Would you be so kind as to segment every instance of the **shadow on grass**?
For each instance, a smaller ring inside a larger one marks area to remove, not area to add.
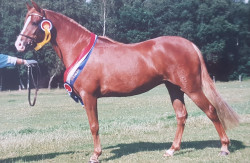
[[[60,155],[64,155],[73,154],[77,152],[70,151],[68,152],[59,152],[44,154],[31,155],[27,156],[19,157],[12,158],[0,159],[0,162],[3,163],[18,162],[22,161],[26,162],[37,161],[49,159],[52,159]]]
[[[138,152],[147,151],[163,150],[168,148],[173,144],[171,143],[161,143],[144,142],[140,142],[136,143],[124,144],[119,144],[115,146],[110,146],[103,149],[112,149],[111,153],[115,154],[112,157],[104,159],[103,161],[107,161],[116,159],[120,158],[125,155],[128,155],[133,154]],[[190,149],[199,150],[207,148],[216,148],[220,149],[221,145],[220,141],[218,140],[209,140],[205,141],[196,141],[186,142],[182,142],[181,147],[181,149]],[[231,140],[231,144],[229,148],[230,152],[233,153],[234,151],[246,148],[250,148],[249,147],[244,145],[241,141],[235,140]],[[177,153],[174,155],[179,155],[185,153],[184,151],[182,152]]]
[[[107,161],[121,158],[122,156],[127,155],[133,154],[138,152],[147,151],[151,151],[162,150],[166,149],[170,147],[172,143],[162,143],[142,142],[136,142],[138,143],[123,144],[119,144],[115,146],[110,146],[102,149],[111,149],[111,153],[115,154],[114,155],[114,156],[104,159],[103,160],[103,161]],[[24,161],[24,162],[39,161],[48,159],[52,159],[58,156],[63,155],[68,155],[76,153],[76,151],[70,151],[66,152],[59,152],[43,154],[31,155],[19,157],[0,159],[1,163],[17,162]],[[216,148],[220,149],[221,144],[219,140],[208,140],[206,141],[200,141],[182,142],[181,148],[184,149],[199,150],[204,149],[209,147],[212,148]],[[231,140],[231,145],[229,148],[230,152],[232,153],[237,150],[248,148],[250,148],[249,146],[245,146],[241,141],[235,140]],[[186,152],[182,151],[175,154],[176,155],[180,155]]]

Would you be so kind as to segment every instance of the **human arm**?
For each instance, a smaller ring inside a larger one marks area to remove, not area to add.
[[[7,56],[9,55],[0,54],[0,68],[8,67],[12,67],[15,66],[17,58],[15,57]]]
[[[19,58],[6,55],[2,54],[0,54],[0,68],[7,67],[12,67],[16,65],[16,64],[20,65],[24,64],[23,65],[29,66],[27,65],[32,65],[37,64],[37,61],[33,60],[27,60]]]

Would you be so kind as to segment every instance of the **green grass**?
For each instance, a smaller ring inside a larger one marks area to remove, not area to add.
[[[182,149],[178,152],[176,152],[174,157],[164,158],[163,155],[166,149],[170,147],[174,137],[176,128],[176,123],[175,114],[170,101],[167,89],[162,85],[144,94],[125,98],[103,98],[98,100],[98,105],[100,128],[100,135],[103,149],[103,153],[100,158],[101,162],[115,163],[119,162],[123,163],[140,162],[146,163],[159,162],[248,162],[250,157],[250,81],[240,82],[216,83],[216,86],[221,94],[241,117],[241,122],[240,126],[232,130],[226,131],[231,141],[231,145],[229,149],[232,153],[227,157],[219,157],[220,145],[219,137],[214,127],[203,112],[195,106],[191,100],[186,97],[185,99],[189,115],[182,140]],[[93,151],[93,144],[86,114],[84,109],[78,104],[69,98],[65,90],[47,90],[43,89],[38,92],[38,98],[35,107],[28,106],[27,91],[0,92],[0,162],[58,162],[62,163],[67,162],[87,162]]]

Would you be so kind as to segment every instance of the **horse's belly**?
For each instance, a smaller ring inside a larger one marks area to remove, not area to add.
[[[125,75],[118,77],[112,77],[110,78],[105,82],[101,85],[101,96],[129,96],[139,94],[147,91],[162,83],[161,77],[157,76],[155,76],[139,74],[136,76],[132,76],[125,74],[127,75]]]

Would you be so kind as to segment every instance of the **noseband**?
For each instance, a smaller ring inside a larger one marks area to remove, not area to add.
[[[36,43],[36,37],[31,37],[27,35],[22,34],[18,34],[20,35],[27,38],[32,40],[32,41]]]

